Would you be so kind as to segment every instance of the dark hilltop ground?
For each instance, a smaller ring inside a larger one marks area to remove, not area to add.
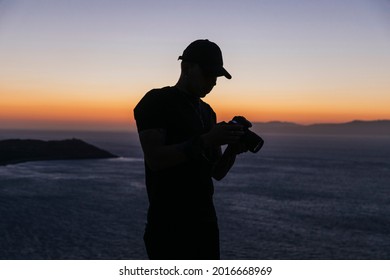
[[[0,140],[0,165],[4,165],[20,163],[30,161],[53,160],[85,159],[114,158],[118,156],[78,139],[73,139],[50,141],[34,140],[10,139],[8,140]]]

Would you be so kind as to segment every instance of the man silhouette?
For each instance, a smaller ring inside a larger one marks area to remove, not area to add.
[[[224,69],[221,50],[216,44],[208,40],[196,40],[187,47],[181,56],[181,75],[175,86],[150,90],[133,109],[145,161],[145,174],[149,205],[144,240],[149,259],[219,259],[219,233],[216,214],[213,203],[213,179],[220,180],[226,175],[234,163],[236,155],[248,150],[239,141],[244,132],[242,126],[224,123],[216,123],[216,115],[210,106],[201,99],[211,92],[216,83],[218,77],[223,76],[231,80],[231,75]],[[223,153],[220,146],[229,144]]]

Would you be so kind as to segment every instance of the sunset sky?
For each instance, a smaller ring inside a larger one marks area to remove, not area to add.
[[[232,74],[233,79],[218,78],[216,89],[204,100],[214,108],[220,121],[229,119],[235,115],[244,115],[252,121],[289,121],[305,124],[324,122],[344,122],[356,119],[367,120],[390,119],[390,0],[243,0],[239,1],[221,0],[192,1],[178,0],[156,1],[140,0],[0,0],[0,128],[61,129],[134,129],[133,108],[142,96],[150,89],[175,84],[179,76],[180,62],[177,58],[191,41],[201,38],[206,38],[217,43],[223,51],[225,68]]]

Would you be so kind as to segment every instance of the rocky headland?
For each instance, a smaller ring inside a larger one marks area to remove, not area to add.
[[[0,140],[0,165],[4,165],[20,163],[29,161],[56,160],[91,159],[116,158],[118,156],[78,139],[72,139],[47,141],[27,139],[9,139],[7,140]]]

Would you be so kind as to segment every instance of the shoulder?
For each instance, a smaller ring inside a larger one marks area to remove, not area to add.
[[[170,87],[162,87],[164,88],[153,89],[146,93],[141,100],[140,103],[155,100],[162,101],[166,99],[170,96],[172,92],[172,88]]]
[[[170,101],[172,93],[172,88],[170,87],[165,87],[163,88],[153,89],[146,93],[139,102],[134,109],[135,112],[142,110],[145,108],[148,108],[160,105],[160,106]]]
[[[153,89],[146,93],[145,96],[163,97],[166,97],[170,95],[175,92],[175,89],[173,87],[167,86],[168,87],[156,88],[158,89]]]
[[[149,90],[134,108],[134,118],[136,122],[137,128],[139,132],[149,129],[158,129],[165,128],[167,124],[167,119],[169,116],[169,111],[170,105],[172,98],[172,87],[165,87],[165,88]]]

